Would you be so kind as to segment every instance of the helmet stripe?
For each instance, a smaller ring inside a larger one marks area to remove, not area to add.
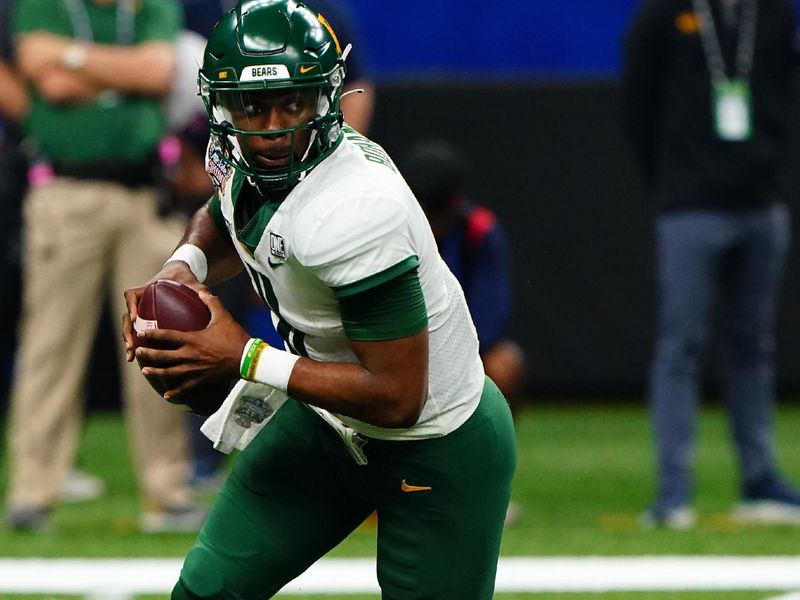
[[[330,24],[328,22],[321,14],[318,14],[318,19],[321,24],[327,29],[334,41],[336,46],[338,55],[341,56],[342,52],[340,44],[336,35]]]

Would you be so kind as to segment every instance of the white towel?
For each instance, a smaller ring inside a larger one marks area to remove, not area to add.
[[[241,379],[231,391],[219,409],[205,421],[201,427],[201,432],[213,442],[214,448],[228,455],[234,448],[242,450],[250,443],[288,398],[286,394],[270,386]]]

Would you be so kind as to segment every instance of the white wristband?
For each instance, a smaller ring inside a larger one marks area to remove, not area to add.
[[[300,357],[286,351],[280,350],[271,346],[267,346],[261,353],[258,360],[253,379],[255,382],[268,385],[285,393],[287,392],[289,379],[295,364]]]
[[[164,265],[173,261],[180,261],[185,262],[198,281],[203,284],[207,277],[208,268],[206,255],[198,246],[191,244],[183,244],[175,250],[175,252],[165,261]]]

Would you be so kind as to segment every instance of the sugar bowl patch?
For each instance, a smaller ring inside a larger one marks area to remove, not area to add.
[[[206,165],[206,169],[212,180],[215,187],[223,193],[225,186],[232,174],[232,168],[224,159],[222,150],[217,144],[209,144],[208,153]]]

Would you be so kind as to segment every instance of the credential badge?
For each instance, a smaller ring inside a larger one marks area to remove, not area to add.
[[[282,259],[286,259],[287,257],[285,241],[282,236],[276,234],[270,231],[270,251],[271,255]]]

